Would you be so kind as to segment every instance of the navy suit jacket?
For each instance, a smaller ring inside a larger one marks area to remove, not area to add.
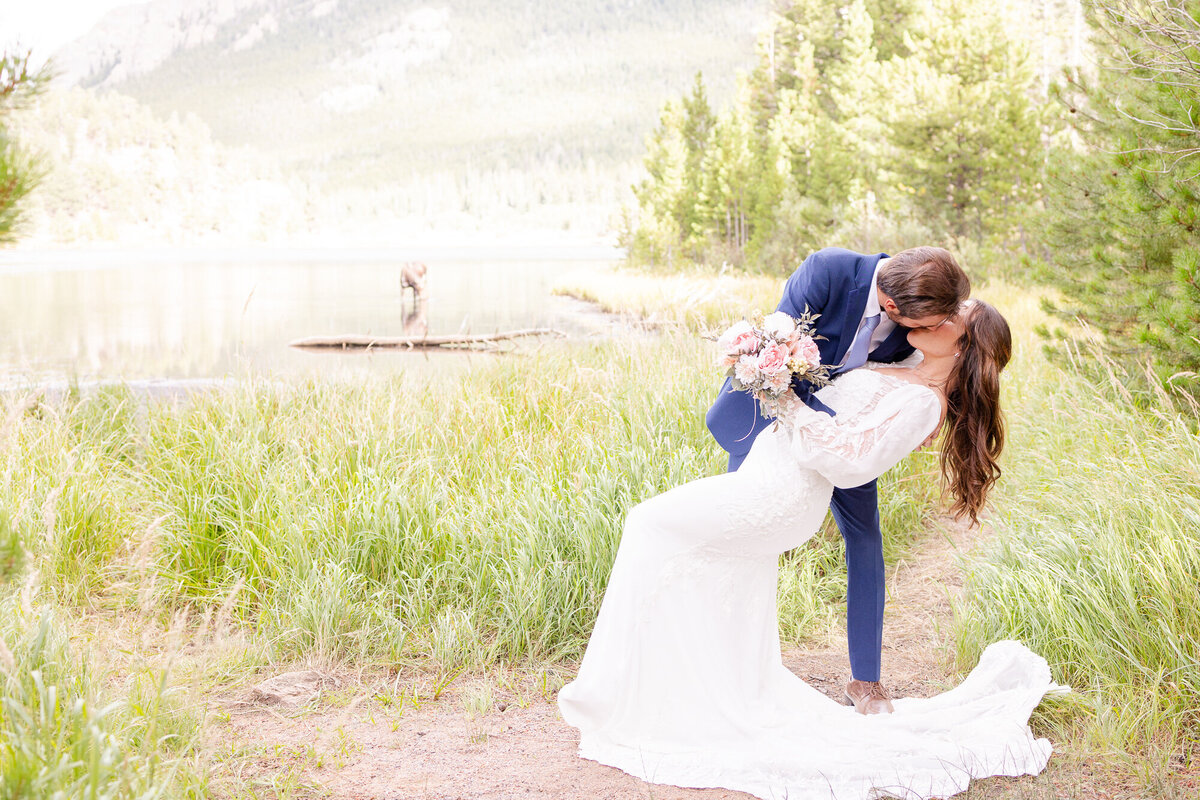
[[[842,362],[854,338],[865,311],[873,275],[878,263],[886,254],[865,255],[839,248],[825,248],[809,256],[788,279],[778,310],[797,318],[806,310],[820,315],[814,324],[816,334],[826,338],[817,340],[822,364],[837,365]],[[742,456],[748,453],[755,437],[772,422],[762,417],[757,402],[748,392],[732,390],[731,379],[726,379],[719,395],[706,415],[706,423],[715,440],[731,455]],[[902,360],[914,352],[906,337],[909,330],[899,326],[869,354],[872,361],[892,362]],[[792,388],[810,406],[833,413],[813,396],[811,383],[796,381]]]

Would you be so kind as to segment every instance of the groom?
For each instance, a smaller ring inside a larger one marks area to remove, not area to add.
[[[833,365],[831,377],[871,361],[895,363],[914,353],[905,336],[913,329],[937,327],[952,317],[969,294],[969,280],[952,255],[944,249],[926,246],[905,250],[890,258],[885,254],[866,255],[838,248],[826,248],[810,255],[788,279],[778,310],[798,318],[805,310],[820,315],[814,325],[822,363]],[[858,712],[866,714],[892,712],[890,697],[880,682],[885,575],[875,480],[855,488],[833,490],[830,507],[845,542],[848,579],[847,598],[847,632],[852,678],[845,693]],[[728,378],[706,417],[707,426],[718,443],[729,453],[729,471],[735,471],[746,457],[757,434],[771,423],[760,415],[755,399],[747,392],[733,390]],[[812,384],[796,380],[792,389],[813,409],[834,413],[814,396]]]

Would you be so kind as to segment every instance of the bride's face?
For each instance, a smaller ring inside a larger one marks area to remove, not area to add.
[[[939,324],[927,327],[913,328],[907,335],[908,342],[927,357],[943,357],[952,356],[959,350],[959,341],[963,334],[965,322],[972,310],[972,301],[968,300],[960,306],[958,314],[945,320]]]

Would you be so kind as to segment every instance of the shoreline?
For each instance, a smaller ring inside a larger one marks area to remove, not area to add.
[[[275,264],[288,263],[311,264],[332,263],[355,264],[383,264],[407,261],[504,262],[555,261],[588,262],[621,262],[626,259],[624,249],[603,243],[554,244],[550,243],[443,243],[378,245],[292,244],[154,245],[140,246],[111,244],[53,247],[20,247],[0,252],[0,275],[47,269],[86,270],[136,266],[151,266],[166,261],[185,264]]]
[[[243,387],[249,384],[264,383],[297,386],[312,381],[333,385],[365,381],[389,381],[404,377],[405,373],[289,373],[269,371],[206,377],[151,377],[147,378],[91,377],[81,380],[58,378],[36,383],[0,382],[0,397],[9,398],[31,397],[48,398],[56,402],[72,391],[88,394],[122,387],[147,400],[168,400],[188,397],[200,392]],[[561,341],[576,344],[599,339],[609,341],[621,336],[648,336],[659,332],[660,325],[637,314],[608,311],[599,302],[570,294],[553,293],[550,300],[568,313],[579,330],[564,337]],[[381,354],[385,356],[405,357],[415,352],[425,359],[435,359],[443,363],[468,360],[472,358],[494,358],[541,347],[537,340],[523,344],[515,343],[503,348],[435,348],[431,350],[384,349],[374,348],[352,351],[353,355]],[[332,357],[346,354],[343,350],[335,348],[325,355]]]

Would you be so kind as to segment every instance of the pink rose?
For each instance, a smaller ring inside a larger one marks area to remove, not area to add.
[[[788,348],[779,344],[772,344],[763,349],[759,357],[758,368],[767,375],[775,375],[786,370],[786,366],[790,353]]]
[[[722,350],[731,355],[747,354],[756,352],[761,345],[761,341],[758,334],[752,326],[746,321],[740,321],[729,328],[720,338],[718,343]]]
[[[718,340],[719,347],[728,354],[737,355],[755,352],[759,346],[759,338],[750,324],[745,321],[740,321],[729,328]]]
[[[809,336],[805,336],[792,345],[790,353],[793,357],[797,358],[807,363],[810,367],[814,369],[820,365],[820,361],[821,355],[818,347],[813,339]]]
[[[752,331],[740,334],[732,340],[730,352],[742,354],[748,354],[756,352],[760,346],[761,342],[758,336],[755,332]]]
[[[718,344],[721,349],[729,349],[729,344],[734,337],[741,333],[753,330],[752,326],[746,321],[742,320],[732,325],[719,337]]]

